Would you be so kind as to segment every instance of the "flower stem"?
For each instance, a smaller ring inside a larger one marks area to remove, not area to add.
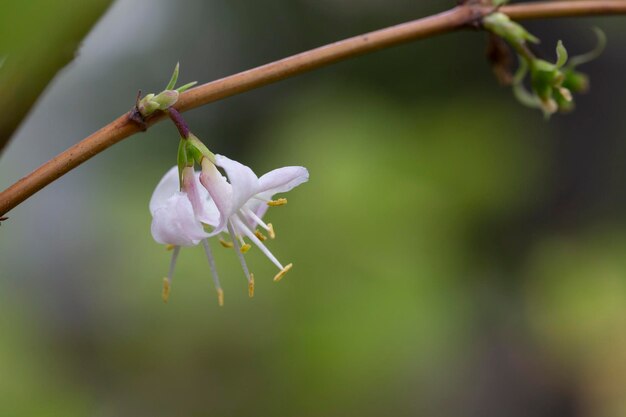
[[[189,128],[186,122],[182,116],[179,111],[172,107],[167,110],[168,115],[175,125],[183,139],[188,139],[190,134]]]

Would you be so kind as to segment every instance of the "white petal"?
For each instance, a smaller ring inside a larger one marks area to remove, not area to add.
[[[212,231],[211,236],[215,235],[223,231],[227,226],[228,219],[232,213],[232,187],[212,163],[205,159],[202,163],[202,171],[199,178],[201,183],[207,191],[211,198],[215,207],[214,215],[217,210],[217,220],[215,229]]]
[[[258,184],[258,189],[257,193],[261,193],[273,196],[274,194],[286,192],[309,180],[309,174],[306,168],[298,166],[290,166],[288,167],[278,168],[267,173],[260,178]]]
[[[186,167],[183,171],[183,190],[187,195],[191,203],[195,215],[198,220],[214,227],[218,225],[219,221],[219,213],[207,190],[201,186],[198,173],[197,175],[191,167]]]
[[[154,239],[159,243],[181,246],[192,246],[196,245],[203,239],[210,235],[204,231],[202,224],[195,217],[191,203],[187,195],[181,192],[177,192],[167,200],[165,205],[155,210],[151,227],[151,231]]]
[[[235,212],[239,209],[253,196],[258,193],[258,186],[259,180],[255,173],[248,167],[238,162],[221,155],[216,155],[216,164],[224,169],[232,186],[232,203],[233,211]]]
[[[149,205],[150,212],[154,214],[155,210],[164,206],[169,198],[180,189],[178,170],[177,166],[174,166],[164,175],[155,189],[151,198]]]

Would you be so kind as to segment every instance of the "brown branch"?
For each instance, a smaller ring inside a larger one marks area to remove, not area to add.
[[[354,37],[305,52],[268,64],[199,86],[182,94],[175,107],[182,112],[280,80],[351,57],[410,41],[453,31],[473,24],[492,11],[491,7],[463,5],[442,13]],[[114,144],[140,131],[141,127],[129,119],[128,115],[124,115],[63,152],[0,193],[0,217],[35,193],[58,178]],[[600,0],[586,1],[575,0],[555,2],[549,1],[520,4],[503,7],[499,9],[514,19],[531,19],[557,17],[626,14],[626,0]],[[162,113],[147,120],[147,125],[152,125],[165,117]]]

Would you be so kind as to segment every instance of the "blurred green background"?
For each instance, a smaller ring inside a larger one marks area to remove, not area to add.
[[[384,50],[194,110],[186,115],[193,131],[215,151],[249,164],[259,174],[283,165],[304,165],[311,172],[311,180],[288,194],[290,204],[267,213],[279,237],[269,245],[280,260],[296,265],[281,283],[273,283],[274,267],[255,249],[246,257],[258,283],[255,297],[248,300],[245,280],[233,252],[214,246],[227,302],[218,308],[207,263],[200,247],[182,250],[169,304],[161,303],[161,279],[167,272],[170,254],[151,239],[148,201],[161,176],[174,164],[178,140],[174,127],[165,122],[110,149],[24,202],[0,228],[0,416],[349,416],[626,416],[626,160],[623,74],[626,67],[624,17],[530,22],[527,27],[544,40],[538,51],[551,59],[556,39],[563,39],[572,55],[593,47],[593,24],[605,29],[610,43],[604,56],[585,67],[593,81],[590,94],[578,97],[575,113],[545,122],[540,113],[518,106],[508,89],[498,87],[484,58],[485,34],[467,31]],[[211,1],[117,0],[85,40],[76,59],[54,79],[1,157],[0,184],[3,188],[131,107],[137,90],[162,90],[176,61],[182,62],[181,81],[205,82],[329,42],[440,11],[450,5],[441,1],[323,0]],[[40,1],[33,14],[49,15],[72,3]],[[62,18],[36,29],[48,34],[68,29]],[[40,48],[41,59],[56,51]]]

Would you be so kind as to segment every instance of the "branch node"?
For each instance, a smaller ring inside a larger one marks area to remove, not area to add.
[[[146,121],[144,117],[139,110],[139,103],[141,96],[141,90],[138,91],[134,107],[128,112],[128,119],[138,125],[141,131],[144,132],[146,131],[148,127]]]

